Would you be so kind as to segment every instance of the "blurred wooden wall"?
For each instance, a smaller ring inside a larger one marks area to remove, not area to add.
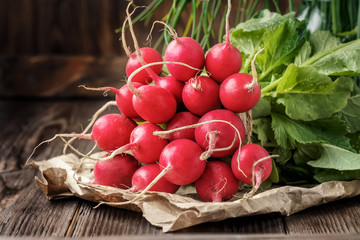
[[[109,56],[123,54],[123,51],[119,39],[120,35],[115,33],[115,29],[121,26],[125,18],[125,11],[128,1],[122,0],[0,0],[0,55],[19,55],[60,54]],[[145,27],[143,23],[135,24],[136,33],[141,37],[149,32],[149,26]],[[154,19],[163,17],[169,9],[166,6],[158,9],[153,17]],[[140,5],[147,5],[152,1],[134,1]],[[171,1],[165,1],[170,5]],[[142,10],[137,10],[137,13]],[[164,6],[169,5],[165,3]]]
[[[120,87],[125,83],[125,68],[127,57],[119,40],[120,34],[114,31],[122,25],[126,15],[125,9],[129,2],[125,0],[0,0],[0,98],[37,97],[102,97],[102,93],[86,91],[77,87],[83,84],[93,87],[107,86]],[[150,30],[152,21],[162,19],[169,11],[173,1],[169,0],[164,0],[161,6],[155,11],[148,24],[140,22],[134,24],[135,33],[141,46],[150,46],[145,40]],[[187,4],[175,30],[181,35],[185,28],[191,9],[191,4]],[[154,0],[134,0],[136,5],[146,6]],[[164,27],[159,25],[152,35],[154,40],[163,32],[159,31]],[[130,35],[127,30],[126,39],[128,45],[134,50],[133,43]],[[219,21],[214,22],[214,29],[218,27],[222,14],[218,14]],[[240,1],[234,0],[233,9],[237,8]],[[285,0],[282,8],[286,13],[288,6]],[[220,12],[225,10],[227,1],[225,1]],[[142,10],[137,9],[133,18]],[[230,20],[230,25],[234,26],[234,20]],[[260,1],[260,9],[262,4],[264,0]]]

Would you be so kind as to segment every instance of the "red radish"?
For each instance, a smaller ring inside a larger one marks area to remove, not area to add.
[[[130,135],[133,130],[137,125],[134,121],[127,117],[122,114],[106,114],[96,120],[93,126],[91,134],[58,134],[54,137],[68,137],[86,139],[93,140],[99,148],[105,151],[112,151],[117,149],[129,143],[130,139]],[[65,143],[69,144],[68,142]]]
[[[127,84],[129,89],[133,94],[132,104],[135,110],[139,115],[143,119],[152,123],[164,123],[170,120],[174,115],[176,113],[177,105],[175,98],[171,93],[164,89],[157,86],[149,85],[145,85],[138,88],[134,87],[132,83],[132,79],[140,72],[145,69],[154,65],[152,64],[147,64],[137,69],[129,76]],[[132,26],[131,16],[128,11],[131,1],[126,9],[127,15],[127,19],[129,23],[131,36],[132,35],[135,47],[136,53],[141,63],[146,63],[141,60],[143,60]],[[151,70],[149,70],[149,71],[151,75]]]
[[[209,77],[203,76],[197,76],[190,79],[185,85],[182,92],[182,97],[184,104],[189,111],[197,115],[201,116],[210,111],[221,107],[219,96],[219,87],[217,83]]]
[[[94,181],[91,183],[102,185],[115,187],[123,189],[131,188],[131,179],[136,170],[140,167],[139,163],[133,156],[126,154],[115,155],[113,159],[103,161],[99,161],[95,164],[94,171]]]
[[[132,104],[133,93],[130,91],[127,85],[124,85],[119,89],[112,87],[88,88],[90,87],[81,86],[88,90],[103,91],[111,91],[115,93],[116,95],[116,104],[121,113],[128,117],[133,119],[136,121],[142,121],[142,120],[137,113],[134,108]],[[144,85],[138,82],[133,82],[133,86],[138,88],[139,87]]]
[[[177,62],[181,62],[191,66],[197,69],[203,69],[205,62],[205,57],[204,52],[201,46],[195,39],[188,37],[178,37],[176,32],[169,26],[163,22],[159,21],[154,21],[153,27],[155,23],[160,23],[166,26],[169,30],[174,40],[171,41],[166,48],[164,56],[164,61]],[[177,80],[185,82],[196,75],[198,71],[194,69],[190,69],[186,67],[182,66],[175,65],[171,63],[166,63],[166,66],[170,74],[176,78]]]
[[[129,190],[132,192],[137,192],[141,190],[144,190],[160,173],[162,169],[160,167],[157,163],[152,163],[143,166],[136,171],[132,177],[132,188]],[[174,193],[178,190],[180,186],[174,184],[167,181],[165,178],[160,178],[149,190],[149,191],[153,191],[170,193]]]
[[[159,163],[162,168],[164,168],[163,172],[165,179],[174,184],[179,185],[186,185],[191,183],[197,180],[202,174],[204,170],[206,165],[206,161],[199,158],[203,152],[201,148],[196,142],[186,139],[180,139],[169,143],[164,149],[160,156]]]
[[[184,83],[180,81],[176,80],[176,78],[172,76],[161,77],[160,78],[159,73],[155,72],[153,68],[158,67],[162,68],[162,64],[160,65],[153,65],[149,67],[146,68],[138,73],[133,77],[137,78],[138,74],[142,73],[142,72],[146,71],[150,79],[155,82],[155,85],[160,87],[168,91],[174,96],[176,101],[178,104],[182,103],[182,90],[184,86]],[[131,14],[129,14],[127,9],[127,11],[129,24],[130,24],[130,32],[132,36],[136,52],[137,58],[137,59],[141,65],[146,65],[148,61],[147,62],[144,55],[143,57],[143,53],[139,47],[135,34],[132,27]],[[156,62],[162,62],[162,58],[158,61],[153,61]],[[142,66],[138,66],[138,68],[140,67]],[[124,35],[123,38],[125,37]]]
[[[253,189],[252,194],[259,188],[261,183],[267,179],[270,175],[272,170],[272,161],[271,157],[267,151],[262,146],[255,144],[245,144],[240,149],[235,152],[232,158],[231,165],[232,170],[235,176],[242,182],[246,184],[253,184]]]
[[[161,153],[166,145],[168,144],[168,140],[159,137],[152,134],[155,131],[162,131],[161,127],[157,125],[150,123],[144,123],[137,126],[132,132],[130,138],[130,142],[122,147],[117,149],[108,156],[102,159],[106,159],[114,157],[113,156],[130,150],[134,156],[139,162],[146,163],[152,163],[158,161]]]
[[[226,147],[232,144],[234,140],[234,136],[236,136],[236,132],[234,128],[228,124],[221,122],[214,122],[206,124],[200,126],[195,129],[195,137],[196,141],[204,150],[219,149]],[[228,110],[224,109],[217,109],[207,113],[201,117],[198,123],[206,122],[214,120],[223,120],[227,122],[232,124],[239,132],[240,136],[236,137],[236,141],[235,142],[230,149],[228,149],[221,151],[214,151],[211,156],[217,158],[226,157],[232,155],[244,140],[245,136],[245,128],[243,123],[239,116],[232,112]],[[239,137],[241,140],[240,142]]]
[[[115,91],[116,95],[116,101],[119,111],[130,118],[134,119],[137,121],[138,121],[140,117],[133,107],[132,102],[133,95],[126,84],[125,85],[121,87],[118,91]],[[140,83],[134,82],[133,85],[138,88],[139,87],[143,85]]]
[[[200,158],[201,160],[205,160],[211,157],[214,152],[222,152],[219,154],[223,154],[224,152],[232,150],[236,144],[239,140],[241,135],[240,131],[234,125],[227,121],[215,119],[211,120],[202,122],[199,121],[198,123],[181,127],[180,127],[165,131],[155,131],[154,130],[153,135],[161,137],[166,139],[173,134],[177,132],[190,129],[199,127],[204,125],[218,123],[225,124],[232,128],[235,132],[232,142],[228,146],[220,148],[216,148],[215,145],[215,139],[216,135],[220,133],[220,132],[216,130],[211,132],[207,133],[206,137],[209,137],[209,143],[207,149],[201,154]],[[238,145],[239,149],[240,145]]]
[[[147,63],[156,62],[160,62],[162,61],[162,57],[160,53],[156,50],[152,48],[148,47],[144,47],[139,49],[143,58],[146,64]],[[137,69],[143,65],[141,63],[136,53],[136,51],[129,56],[129,59],[126,65],[126,72],[127,76],[129,76]],[[143,84],[147,84],[153,81],[152,80],[151,76],[146,72],[148,71],[144,70],[140,72],[135,76],[134,77],[132,81],[135,82],[139,82]],[[151,67],[151,69],[154,73],[158,75],[160,74],[162,70],[162,66],[160,65],[155,65]]]
[[[172,142],[167,145],[161,153],[159,162],[160,168],[164,168],[162,170],[146,188],[138,195],[134,198],[128,201],[124,202],[116,203],[112,203],[112,205],[122,205],[132,203],[138,200],[154,186],[161,178],[165,178],[167,181],[176,185],[186,185],[191,183],[197,180],[202,174],[206,166],[206,161],[199,159],[202,153],[202,149],[196,142],[186,139],[180,139]],[[104,203],[105,202],[100,202],[97,207]]]
[[[215,79],[219,83],[221,83],[229,76],[240,71],[242,64],[242,56],[239,50],[230,43],[229,28],[229,20],[231,8],[231,0],[228,0],[228,8],[226,18],[226,42],[217,44],[212,47],[208,52],[206,56],[205,65],[206,70],[211,78]]]
[[[218,202],[227,201],[231,199],[236,193],[239,187],[240,182],[234,175],[231,168],[230,164],[219,160],[215,160],[207,163],[205,170],[201,177],[195,182],[195,186],[197,193],[202,200],[209,202]]]
[[[163,60],[161,54],[156,50],[152,48],[148,47],[141,48],[136,51],[131,53],[127,46],[126,41],[125,35],[126,23],[129,22],[130,30],[133,33],[131,18],[132,13],[129,13],[129,8],[133,2],[130,2],[127,7],[126,11],[128,16],[125,20],[122,27],[122,40],[123,48],[129,58],[126,65],[126,73],[128,77],[137,69],[143,65],[147,63],[156,62],[160,62]],[[148,70],[143,70],[134,77],[132,81],[135,82],[139,82],[143,84],[147,84],[152,82],[152,78],[147,71]],[[150,67],[154,74],[159,75],[162,70],[162,65],[155,65]],[[141,54],[142,60],[145,62],[141,62],[139,58],[139,52]]]
[[[136,123],[131,120],[127,117],[121,114],[108,114],[99,118],[94,124],[92,129],[91,138],[97,145],[100,148],[105,151],[111,151],[123,146],[128,143],[129,143],[130,135],[134,128],[137,126]]]
[[[154,76],[153,79],[155,83],[155,85],[160,87],[168,91],[174,96],[177,103],[177,104],[181,104],[183,102],[182,97],[182,92],[184,87],[184,83],[180,81],[179,81],[172,76],[168,76],[164,77]]]
[[[149,85],[145,85],[138,88],[134,87],[131,81],[133,76],[137,74],[140,71],[150,66],[159,64],[163,64],[163,61],[159,63],[153,63],[147,64],[141,67],[132,73],[128,79],[127,85],[130,91],[134,94],[133,97],[132,103],[136,112],[138,113],[141,118],[152,123],[163,123],[167,122],[175,115],[177,108],[177,104],[174,96],[166,90],[157,86]],[[170,63],[185,66],[191,69],[195,69],[188,65],[183,63],[171,62],[164,62],[165,63]]]
[[[190,112],[178,112],[180,113],[176,113],[174,117],[168,122],[167,126],[167,130],[171,130],[177,128],[189,125],[195,124],[199,121],[199,117]],[[188,129],[181,130],[170,134],[169,140],[172,141],[179,139],[187,139],[195,141],[194,131],[196,131],[192,128],[188,128]]]
[[[164,123],[168,121],[175,115],[177,107],[176,101],[173,95],[166,90],[157,86],[149,85],[145,85],[138,88],[134,93],[132,103],[136,112],[138,113],[140,117],[149,122],[157,124],[160,123]]]
[[[256,57],[264,48],[257,52],[252,61],[252,72],[253,76],[246,73],[237,73],[232,75],[225,79],[221,85],[219,94],[221,102],[225,108],[234,112],[240,113],[248,111],[254,107],[258,102],[261,96],[261,89],[259,84],[257,80],[257,75],[255,65],[255,61]]]

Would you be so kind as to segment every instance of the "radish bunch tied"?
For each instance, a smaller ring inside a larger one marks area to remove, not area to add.
[[[124,22],[122,35],[123,47],[129,58],[125,69],[128,76],[126,84],[120,88],[111,87],[85,88],[89,90],[108,91],[115,93],[116,99],[103,107],[93,116],[93,120],[81,134],[58,134],[66,143],[64,150],[69,147],[81,156],[96,159],[93,184],[104,185],[123,189],[138,194],[135,198],[126,202],[116,203],[120,205],[140,200],[148,191],[158,191],[173,194],[182,186],[194,183],[199,197],[204,201],[230,201],[243,184],[252,185],[252,191],[245,196],[250,197],[260,188],[260,184],[268,178],[272,170],[272,159],[268,152],[259,145],[251,143],[251,110],[260,99],[260,87],[257,81],[255,60],[252,61],[252,75],[239,73],[242,65],[242,59],[240,51],[230,44],[228,20],[231,8],[231,1],[229,0],[226,27],[226,42],[217,44],[206,55],[197,40],[187,37],[178,37],[175,31],[162,22],[174,38],[167,47],[163,58],[156,50],[149,47],[140,47],[135,36],[131,19],[133,12],[129,12],[131,1],[126,9],[127,17]],[[77,151],[70,143],[74,140],[66,141],[65,137],[75,137],[92,139],[102,151],[108,152],[106,156],[97,159]],[[132,53],[125,42],[125,26],[128,22],[135,49]],[[121,113],[106,114],[95,120],[108,105],[116,105]],[[244,116],[248,117],[250,121],[244,122]],[[90,134],[86,132],[92,125],[92,130]],[[165,75],[162,70],[169,72]]]

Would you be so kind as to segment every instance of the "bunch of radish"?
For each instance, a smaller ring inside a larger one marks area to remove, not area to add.
[[[253,189],[247,196],[253,195],[263,181],[268,178],[272,170],[272,156],[261,146],[245,141],[247,134],[243,121],[238,114],[250,111],[260,99],[260,88],[257,79],[254,59],[252,66],[252,75],[239,72],[242,65],[242,56],[238,49],[231,45],[229,35],[229,18],[232,2],[229,0],[226,25],[226,41],[215,45],[206,54],[198,42],[190,37],[178,37],[174,30],[166,26],[173,36],[173,40],[169,43],[163,56],[154,49],[149,47],[140,48],[133,31],[129,4],[126,10],[127,16],[124,25],[128,22],[136,51],[130,52],[125,41],[124,26],[123,31],[123,46],[129,58],[126,68],[127,82],[122,88],[104,87],[95,90],[110,90],[116,94],[116,103],[121,113],[104,115],[95,121],[91,134],[58,135],[64,137],[79,137],[93,140],[107,155],[97,160],[94,171],[94,184],[106,185],[125,189],[129,191],[139,193],[134,202],[148,191],[175,193],[181,185],[194,184],[199,197],[204,201],[226,202],[235,195],[242,184],[252,185]],[[170,73],[164,77],[161,70],[166,70]],[[65,146],[71,146],[69,140]]]

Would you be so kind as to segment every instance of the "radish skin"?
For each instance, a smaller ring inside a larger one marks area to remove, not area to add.
[[[239,187],[240,182],[234,175],[231,168],[230,164],[219,160],[216,160],[208,162],[204,171],[201,177],[195,182],[195,186],[197,193],[201,199],[207,202],[218,202],[227,201],[231,199],[236,193]]]
[[[120,154],[111,159],[104,161],[99,161],[95,164],[94,171],[94,181],[91,183],[119,188],[123,189],[127,189],[131,187],[131,179],[136,170],[140,167],[139,163],[133,156],[126,154]]]

